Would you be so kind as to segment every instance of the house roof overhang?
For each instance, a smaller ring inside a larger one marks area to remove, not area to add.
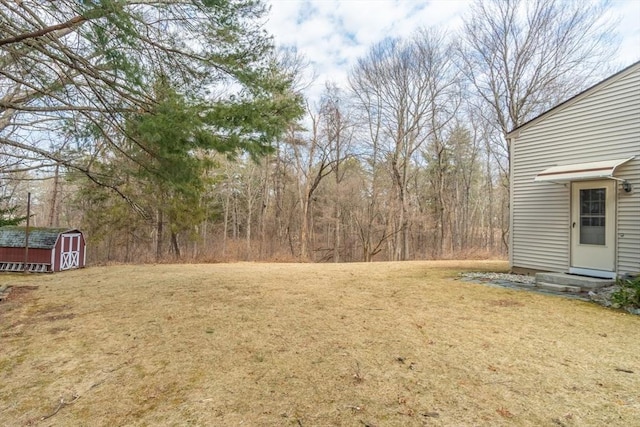
[[[633,159],[634,157],[624,159],[620,159],[583,163],[578,163],[552,167],[545,169],[536,175],[534,182],[561,182],[585,180],[603,178],[615,179],[614,175],[617,167]]]

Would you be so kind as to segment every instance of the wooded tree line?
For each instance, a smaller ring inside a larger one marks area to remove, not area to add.
[[[424,27],[408,39],[387,39],[371,47],[350,71],[347,84],[327,83],[321,100],[304,100],[300,77],[305,60],[290,52],[277,51],[258,25],[267,10],[259,1],[59,1],[43,6],[36,2],[0,1],[0,128],[2,187],[7,208],[24,206],[27,190],[35,192],[35,225],[83,228],[88,238],[90,259],[97,262],[185,259],[212,260],[303,260],[336,262],[504,255],[508,235],[509,149],[505,134],[610,72],[615,43],[611,23],[605,19],[606,4],[551,0],[519,1],[476,1],[459,33],[450,34]]]

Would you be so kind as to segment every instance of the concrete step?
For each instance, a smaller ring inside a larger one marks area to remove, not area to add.
[[[539,288],[551,291],[558,292],[580,293],[582,290],[580,286],[562,285],[558,284],[541,282],[537,282],[536,285]]]
[[[615,279],[605,279],[574,275],[562,273],[536,273],[536,284],[542,283],[578,287],[584,290],[589,290],[611,285],[615,283]]]

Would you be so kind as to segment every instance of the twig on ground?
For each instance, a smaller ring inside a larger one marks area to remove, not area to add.
[[[42,421],[52,417],[58,413],[63,407],[68,406],[76,402],[80,397],[79,395],[73,395],[73,400],[69,402],[65,402],[63,397],[60,398],[60,402],[57,408],[50,414],[43,416],[40,420]]]
[[[89,388],[89,390],[90,390],[100,385],[106,381],[106,378],[103,379],[97,382],[92,384]]]
[[[363,381],[364,379],[361,373],[359,361],[356,361],[355,366],[355,372],[353,375],[354,380],[359,383]]]

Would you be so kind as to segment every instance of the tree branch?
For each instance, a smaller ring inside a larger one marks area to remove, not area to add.
[[[10,44],[22,42],[28,39],[36,38],[41,37],[55,31],[71,28],[88,20],[85,16],[77,16],[63,23],[51,26],[34,31],[20,34],[16,36],[4,39],[0,39],[0,46],[8,45]]]

